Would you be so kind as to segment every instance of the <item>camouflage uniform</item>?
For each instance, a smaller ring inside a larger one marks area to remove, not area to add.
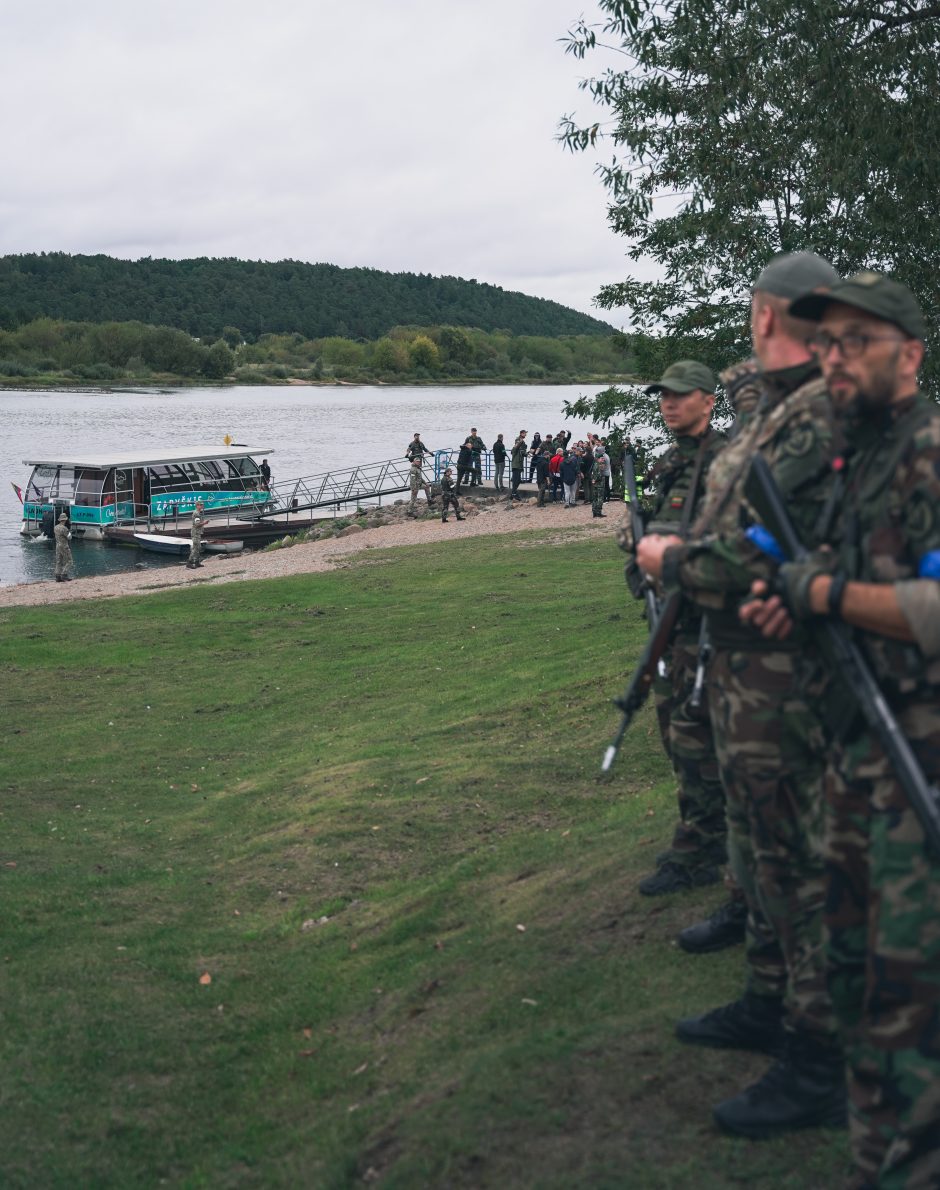
[[[54,568],[55,581],[68,581],[70,577],[69,570],[72,564],[72,556],[69,541],[69,529],[66,516],[63,512],[54,528],[55,551]]]
[[[698,662],[702,613],[695,605],[683,600],[673,643],[666,658],[668,677],[657,676],[652,684],[661,736],[679,785],[679,822],[676,827],[667,859],[689,869],[725,861],[725,816],[724,799],[705,698],[697,709],[690,704]],[[725,435],[710,428],[703,436],[682,436],[654,465],[646,480],[653,487],[652,507],[644,516],[645,532],[667,534],[677,533],[683,518],[688,524],[695,507],[686,515],[686,503],[690,498],[699,504],[709,466],[726,442]],[[631,554],[626,567],[627,582],[635,597],[643,598],[644,578]],[[690,492],[700,449],[704,454],[695,493]]]
[[[408,511],[409,515],[415,515],[417,511],[417,502],[419,490],[423,490],[426,496],[426,501],[430,508],[433,504],[430,484],[425,480],[420,466],[412,466],[409,473],[410,498]]]
[[[925,847],[923,830],[879,745],[860,723],[839,746],[827,780],[825,945],[830,987],[849,1062],[850,1128],[855,1171],[852,1187],[918,1190],[940,1186],[940,860]],[[856,631],[879,683],[929,780],[940,779],[940,589],[935,579],[917,579],[921,559],[940,550],[940,409],[918,394],[879,418],[846,425],[853,451],[848,454],[846,518],[832,537],[842,569],[851,581],[893,584],[917,644]]]
[[[605,491],[605,486],[604,482],[607,475],[606,455],[595,457],[591,471],[592,497],[592,511],[594,516],[602,516]]]
[[[202,510],[197,507],[193,513],[191,528],[191,546],[187,564],[188,568],[196,568],[202,565],[201,556],[203,533],[205,518]]]
[[[707,493],[696,529],[709,535],[666,552],[663,571],[665,590],[681,590],[707,610],[715,654],[709,674],[709,704],[719,763],[728,803],[729,850],[735,874],[749,899],[749,992],[755,995],[779,996],[782,974],[773,936],[785,957],[787,1026],[835,1056],[835,1024],[824,975],[821,937],[824,884],[822,852],[823,782],[827,736],[818,710],[826,689],[826,673],[814,652],[806,650],[806,633],[797,633],[786,642],[767,641],[739,622],[738,609],[755,578],[773,579],[777,566],[743,535],[749,511],[742,491],[750,457],[758,450],[768,461],[804,540],[815,541],[832,481],[831,461],[837,449],[832,406],[814,363],[760,375],[763,397],[711,468]]]

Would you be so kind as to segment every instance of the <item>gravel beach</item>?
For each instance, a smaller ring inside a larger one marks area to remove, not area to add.
[[[237,556],[207,555],[201,570],[188,570],[182,561],[177,569],[147,570],[76,579],[68,583],[41,582],[0,587],[0,607],[44,605],[86,599],[112,598],[163,591],[195,583],[215,585],[229,582],[262,579],[325,571],[341,567],[347,558],[362,551],[534,529],[554,530],[576,526],[586,533],[611,536],[620,522],[618,504],[610,503],[604,519],[592,517],[590,505],[567,509],[561,504],[548,504],[540,510],[532,500],[509,511],[503,503],[480,507],[473,516],[459,522],[452,515],[446,525],[437,518],[415,520],[362,531],[352,536],[302,544],[275,551],[247,552]]]

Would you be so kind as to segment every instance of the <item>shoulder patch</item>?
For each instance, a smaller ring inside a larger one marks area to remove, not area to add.
[[[811,453],[817,441],[817,435],[812,425],[804,423],[793,428],[781,445],[781,454],[791,457],[798,458],[804,457]]]

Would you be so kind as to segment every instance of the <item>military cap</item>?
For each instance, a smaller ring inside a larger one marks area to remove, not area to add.
[[[864,270],[833,286],[829,292],[822,294],[807,294],[792,304],[789,311],[796,317],[819,319],[827,307],[834,303],[844,304],[859,309],[895,325],[911,337],[923,340],[927,334],[926,321],[916,298],[908,287],[881,273]]]
[[[696,390],[714,393],[716,385],[714,374],[704,365],[694,360],[681,360],[672,364],[667,368],[659,381],[646,387],[644,391],[648,394],[658,393],[665,389],[680,395],[686,395]]]
[[[815,253],[805,251],[793,253],[783,253],[776,256],[768,263],[759,275],[754,285],[754,290],[793,300],[820,288],[829,288],[839,281],[839,276],[833,266]]]

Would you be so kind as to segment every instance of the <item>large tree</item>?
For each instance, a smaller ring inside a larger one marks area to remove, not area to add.
[[[886,270],[913,287],[932,326],[940,304],[940,143],[940,3],[907,0],[598,0],[604,19],[596,25],[582,19],[566,38],[566,51],[588,61],[600,49],[617,50],[618,64],[581,83],[605,115],[587,126],[565,117],[560,136],[571,150],[592,150],[608,137],[614,155],[598,168],[610,195],[610,224],[629,241],[628,257],[658,262],[662,276],[652,283],[633,277],[605,286],[596,300],[604,308],[628,307],[635,330],[681,336],[687,349],[698,341],[712,363],[728,362],[746,351],[748,289],[762,266],[774,252],[811,249],[830,259],[844,275],[864,266]],[[935,388],[940,369],[935,361],[930,369]]]

